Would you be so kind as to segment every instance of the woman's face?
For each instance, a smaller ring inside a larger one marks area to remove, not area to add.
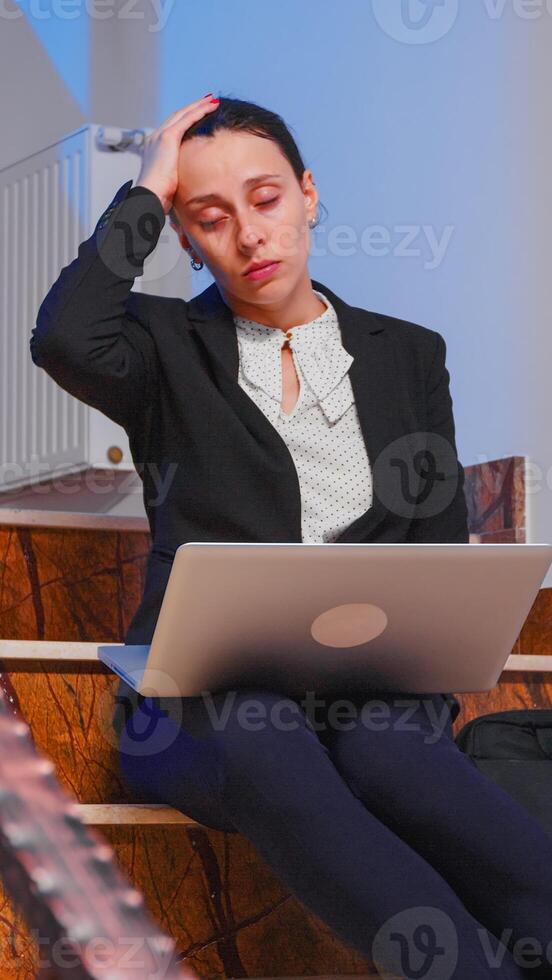
[[[179,182],[173,205],[176,222],[171,211],[171,223],[185,249],[191,248],[196,257],[202,260],[229,299],[235,298],[246,303],[277,303],[284,300],[305,275],[310,245],[308,221],[315,215],[318,198],[310,171],[305,170],[301,187],[288,161],[274,141],[245,132],[220,130],[211,137],[195,137],[182,144],[179,157]],[[270,275],[256,280],[243,274],[250,263],[277,260],[276,270]],[[192,200],[210,194],[209,200]]]

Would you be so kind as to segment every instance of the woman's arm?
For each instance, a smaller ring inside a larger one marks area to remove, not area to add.
[[[41,304],[30,340],[31,359],[66,391],[128,429],[151,395],[156,378],[157,357],[154,342],[147,329],[147,296],[131,291],[134,279],[142,274],[145,260],[155,247],[165,222],[165,212],[159,199],[153,191],[139,186],[131,188],[132,181],[128,181],[120,189],[98,222],[92,235],[79,246],[77,257],[63,269]]]
[[[436,332],[435,347],[427,381],[427,432],[436,434],[439,438],[433,441],[428,436],[428,450],[434,457],[434,466],[437,476],[434,486],[434,504],[430,492],[427,500],[420,510],[422,516],[413,517],[407,536],[407,542],[468,543],[469,539],[467,504],[464,493],[465,476],[463,467],[457,456],[453,407],[449,386],[450,378],[446,365],[446,342],[440,334]],[[446,473],[445,479],[438,479],[438,473]],[[427,515],[423,516],[424,506],[427,510]]]
[[[36,365],[41,367],[66,391],[105,414],[129,432],[152,395],[157,376],[157,354],[154,342],[148,330],[148,296],[130,292],[134,279],[142,274],[144,262],[157,243],[178,186],[179,177],[178,164],[181,142],[186,130],[219,104],[206,96],[170,114],[163,123],[146,137],[142,153],[142,163],[136,186],[130,190],[131,180],[121,187],[99,221],[91,237],[80,245],[77,258],[64,268],[39,308],[37,322],[30,340],[31,357]]]

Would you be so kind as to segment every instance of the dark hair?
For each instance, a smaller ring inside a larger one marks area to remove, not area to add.
[[[200,119],[187,130],[182,139],[182,143],[196,136],[211,136],[219,129],[245,131],[261,137],[270,139],[277,143],[290,164],[300,185],[306,168],[295,140],[286,124],[278,114],[249,101],[221,96],[219,106]],[[327,211],[320,202],[319,206]]]

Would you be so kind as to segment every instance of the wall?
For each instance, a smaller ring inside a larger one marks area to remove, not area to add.
[[[353,303],[420,323],[441,332],[446,339],[460,459],[467,465],[514,454],[531,456],[528,541],[552,541],[552,456],[548,421],[552,413],[552,390],[548,382],[551,348],[548,312],[551,308],[548,233],[552,144],[545,99],[551,83],[552,3],[509,0],[476,0],[461,7],[455,0],[433,5],[414,0],[349,0],[342,9],[329,2],[281,0],[277,9],[245,3],[225,5],[209,0],[191,12],[185,4],[172,9],[170,30],[160,32],[159,118],[207,91],[251,99],[279,112],[291,125],[329,214],[323,227],[314,232],[310,274]],[[207,272],[196,273],[197,291],[210,283]],[[407,10],[411,23],[401,19],[401,9]]]
[[[6,83],[0,97],[6,139],[0,149],[0,166],[74,127],[85,118],[128,125],[157,125],[171,112],[208,91],[251,99],[280,112],[291,125],[329,213],[324,225],[314,233],[310,273],[353,303],[439,329],[446,339],[460,459],[467,465],[513,454],[531,455],[529,541],[552,541],[552,462],[548,429],[552,396],[547,374],[550,362],[548,236],[552,150],[546,99],[551,80],[552,4],[543,0],[476,0],[460,7],[458,0],[422,4],[421,0],[348,0],[342,8],[326,0],[281,0],[277,8],[248,2],[156,3],[152,0],[131,7],[142,18],[118,15],[102,21],[89,16],[74,28],[72,44],[88,55],[87,86],[80,65],[66,54],[67,24],[52,28],[48,39],[32,15],[8,22],[0,46]],[[212,281],[206,270],[194,274],[197,293]]]

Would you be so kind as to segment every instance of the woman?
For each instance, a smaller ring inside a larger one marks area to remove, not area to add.
[[[318,198],[313,177],[281,117],[254,104],[208,95],[175,112],[146,138],[137,186],[123,185],[74,260],[61,274],[42,304],[31,340],[31,355],[62,387],[126,427],[153,536],[142,600],[125,638],[126,643],[150,643],[175,551],[183,541],[469,541],[462,468],[457,458],[444,340],[436,331],[352,306],[308,273],[309,231],[316,223]],[[123,773],[139,799],[169,803],[210,827],[243,833],[295,894],[348,944],[396,975],[468,979],[552,976],[547,957],[515,960],[515,943],[530,937],[544,949],[552,939],[552,842],[541,827],[508,795],[478,771],[453,741],[452,724],[460,706],[451,694],[415,695],[404,695],[347,693],[348,722],[335,719],[336,704],[323,702],[316,729],[301,702],[276,690],[246,688],[205,698],[159,699],[138,697],[121,682],[116,717]],[[160,235],[167,214],[195,269],[207,264],[215,283],[188,303],[129,291]],[[408,463],[408,434],[420,430],[449,448],[439,463],[446,476],[424,507],[415,495],[397,502],[390,467],[378,466],[387,446],[399,439]]]

